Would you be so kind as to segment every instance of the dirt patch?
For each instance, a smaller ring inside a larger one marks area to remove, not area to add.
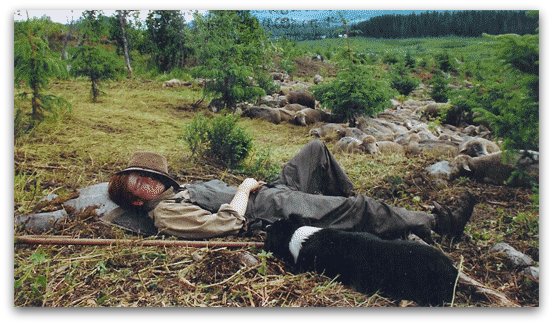
[[[323,61],[323,62],[309,58],[297,58],[294,60],[296,68],[294,75],[300,77],[313,77],[317,74],[321,75],[325,77],[332,77],[336,76],[337,70],[335,66],[329,63]]]

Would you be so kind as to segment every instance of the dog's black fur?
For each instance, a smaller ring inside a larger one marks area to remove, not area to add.
[[[337,279],[363,293],[372,294],[377,292],[397,300],[407,299],[415,301],[420,305],[442,305],[451,300],[457,273],[449,258],[433,247],[406,240],[383,240],[376,236],[365,232],[349,232],[332,229],[322,229],[307,238],[303,243],[295,264],[289,249],[289,243],[295,230],[305,224],[300,216],[295,215],[287,219],[278,220],[267,228],[267,236],[265,242],[265,250],[272,252],[275,256],[283,259],[297,272],[315,271]]]

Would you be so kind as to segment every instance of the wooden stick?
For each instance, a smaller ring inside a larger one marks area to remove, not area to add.
[[[237,242],[215,241],[195,241],[173,240],[160,240],[132,239],[78,238],[55,236],[15,236],[14,241],[15,244],[48,245],[96,245],[100,246],[119,245],[146,246],[177,247],[193,247],[197,248],[212,247],[227,247],[231,248],[252,247],[261,248],[265,244],[262,242]]]
[[[498,291],[490,288],[486,286],[480,282],[472,278],[468,275],[460,271],[458,279],[460,284],[466,285],[474,289],[478,293],[483,295],[491,302],[503,307],[521,307],[520,305],[508,299],[505,295]],[[424,241],[419,237],[413,234],[409,234],[408,239],[418,242],[422,244],[430,246],[429,244]]]

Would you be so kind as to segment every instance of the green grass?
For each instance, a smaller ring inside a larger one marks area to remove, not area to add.
[[[353,50],[359,53],[383,55],[387,53],[391,53],[403,56],[408,52],[412,53],[414,57],[419,57],[438,54],[445,50],[454,52],[456,57],[465,57],[468,59],[480,59],[490,57],[492,50],[492,46],[496,41],[486,38],[453,37],[396,39],[382,39],[372,38],[356,37],[349,39],[350,45]],[[325,39],[323,40],[317,40],[303,41],[298,43],[298,48],[307,53],[326,53],[324,52],[336,53],[347,46],[346,39]]]

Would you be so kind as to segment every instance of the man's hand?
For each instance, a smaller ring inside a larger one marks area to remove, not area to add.
[[[239,186],[238,190],[245,190],[249,192],[255,192],[259,190],[262,186],[266,184],[266,183],[262,181],[258,181],[253,178],[246,178]]]

